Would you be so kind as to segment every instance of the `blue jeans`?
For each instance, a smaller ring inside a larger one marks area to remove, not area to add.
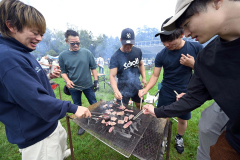
[[[70,93],[73,100],[74,104],[81,106],[82,106],[82,103],[81,98],[82,92],[83,92],[86,97],[88,100],[88,101],[90,104],[91,105],[97,102],[94,90],[93,91],[92,87],[89,88],[84,90],[83,91],[77,90],[69,90]]]
[[[105,74],[104,73],[104,68],[99,66],[99,73]],[[101,73],[101,71],[102,71],[102,72]]]

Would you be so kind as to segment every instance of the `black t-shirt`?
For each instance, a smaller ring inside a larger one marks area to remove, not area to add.
[[[187,55],[188,54],[192,56],[193,56],[195,60],[200,50],[202,50],[203,46],[197,42],[190,42],[186,41],[184,45],[181,49],[177,50],[169,50],[165,47],[162,51],[157,54],[155,61],[155,67],[163,67],[164,71],[163,76],[162,86],[165,87],[169,88],[173,90],[181,90],[186,92],[187,86],[189,82],[192,75],[192,68],[181,64],[180,63],[181,54]]]
[[[225,137],[229,144],[240,154],[240,93],[239,95],[240,87],[240,38],[230,42],[225,42],[219,37],[217,37],[211,42],[199,53],[194,66],[195,71],[192,77],[188,86],[187,93],[180,100],[169,105],[154,110],[157,117],[172,117],[179,116],[183,114],[187,113],[199,107],[207,100],[214,99],[216,102],[229,118]],[[223,126],[226,124],[222,124]]]
[[[124,96],[131,97],[138,92],[139,89],[141,89],[141,83],[139,78],[140,74],[139,67],[139,63],[142,59],[142,53],[141,49],[133,46],[133,47],[131,51],[132,52],[126,53],[123,52],[119,49],[115,52],[111,58],[110,63],[110,69],[117,68],[118,88],[122,95]]]

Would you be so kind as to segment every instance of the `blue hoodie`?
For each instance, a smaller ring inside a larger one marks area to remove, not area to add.
[[[66,101],[62,101],[56,98],[46,75],[40,65],[30,53],[32,50],[28,48],[13,38],[3,38],[0,34],[0,120],[5,126],[6,134],[9,142],[17,145],[21,148],[25,148],[38,142],[44,139],[52,133],[56,129],[59,119],[63,118],[66,114],[66,112],[75,113],[78,106]]]

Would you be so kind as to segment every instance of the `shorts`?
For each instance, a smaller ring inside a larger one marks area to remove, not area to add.
[[[176,101],[176,95],[173,90],[169,89],[165,87],[162,87],[159,93],[158,103],[157,108],[162,107],[160,106],[165,106],[169,105],[174,102]],[[188,113],[178,117],[179,118],[184,120],[188,120],[191,119],[191,112]],[[185,92],[186,94],[186,91],[179,90],[175,90],[178,92],[176,93],[180,93]]]
[[[128,103],[130,99],[131,98],[131,100],[137,103],[140,103],[141,101],[140,97],[138,95],[138,93],[133,96],[134,97],[127,97],[123,95],[122,101],[124,105],[128,105]],[[117,103],[121,104],[121,100],[117,100]],[[143,102],[144,102],[144,98],[142,101]]]

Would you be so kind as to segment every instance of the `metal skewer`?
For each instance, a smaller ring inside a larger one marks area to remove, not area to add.
[[[174,89],[175,94],[178,96],[179,95]]]
[[[140,116],[146,109],[144,109],[140,111],[133,119],[134,120]]]
[[[178,96],[179,95],[174,89],[174,93]],[[179,121],[177,120],[173,117],[172,117],[177,123]]]
[[[143,98],[141,98],[140,107],[140,111],[142,108],[142,102]],[[143,93],[142,91],[141,93]],[[142,95],[141,94],[141,96],[142,96]]]

